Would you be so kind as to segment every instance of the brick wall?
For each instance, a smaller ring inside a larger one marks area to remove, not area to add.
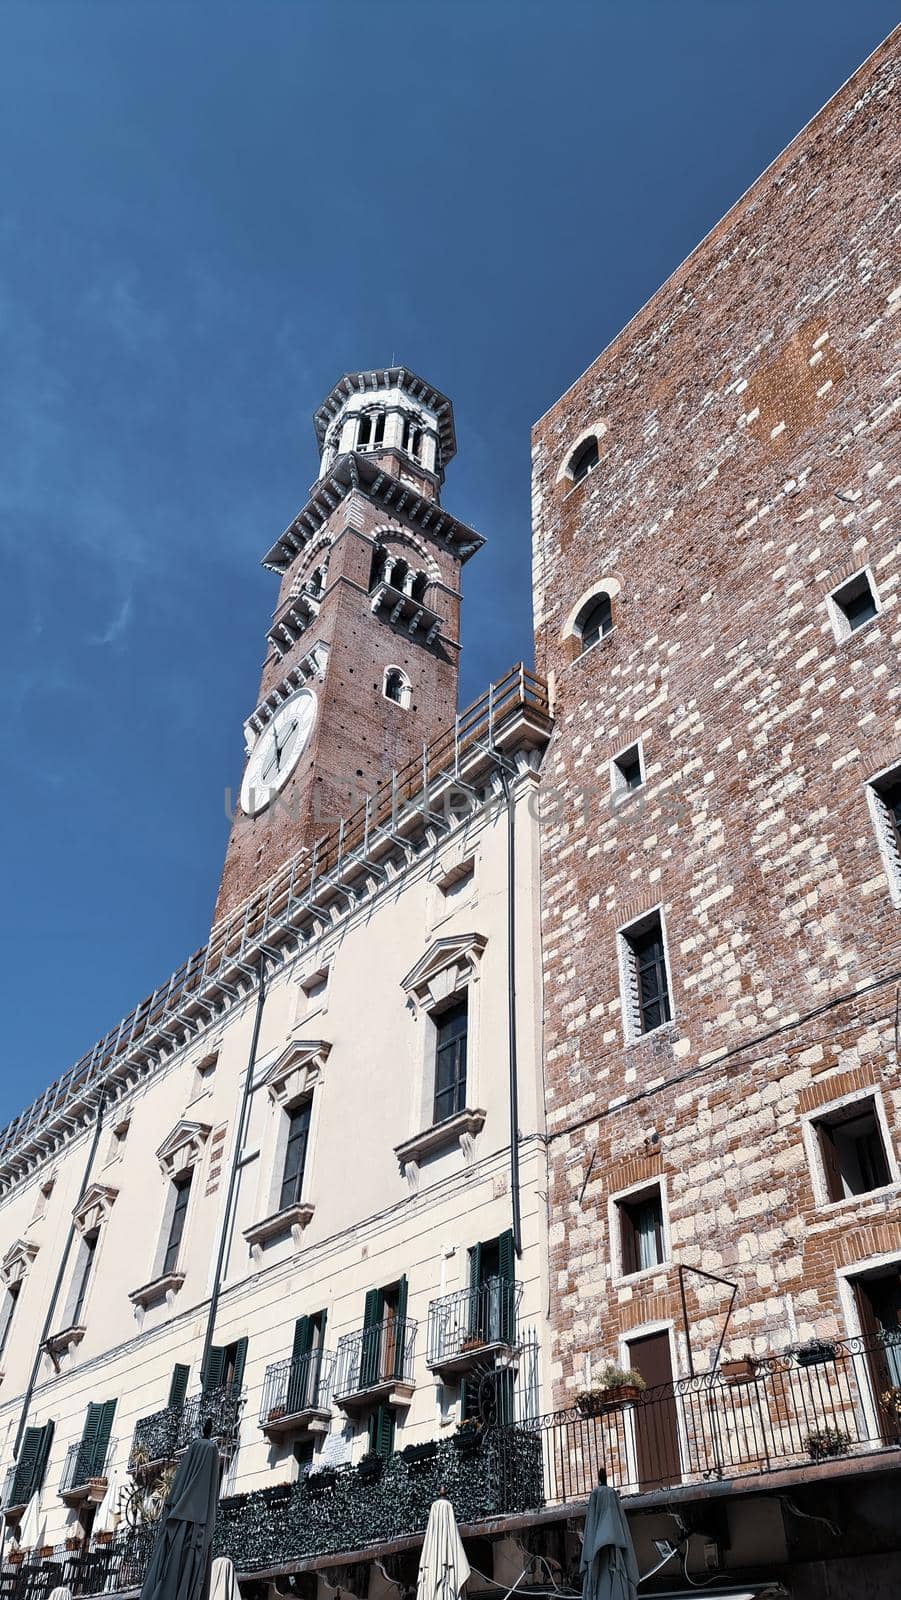
[[[533,431],[534,564],[537,670],[553,677],[556,731],[542,777],[543,919],[555,1372],[561,1395],[582,1381],[587,1349],[614,1355],[624,1330],[681,1316],[674,1266],[615,1283],[608,1230],[609,1195],[648,1176],[665,1178],[673,1259],[739,1282],[731,1345],[738,1353],[784,1347],[795,1337],[846,1331],[838,1269],[901,1247],[897,1187],[834,1207],[817,1204],[800,1119],[855,1088],[880,1087],[897,1153],[901,1115],[897,1055],[901,917],[892,904],[866,798],[866,780],[901,757],[897,413],[901,295],[897,274],[897,32],[821,112]],[[628,1046],[624,1042],[615,935],[623,924],[658,904],[666,921],[674,1020]],[[837,644],[825,599],[839,582],[868,564],[883,607],[875,621]],[[580,659],[567,625],[581,596],[606,579],[613,594],[614,629]],[[728,1291],[688,1284],[693,1350],[701,1367],[720,1332]],[[641,736],[647,782],[620,811],[610,809],[610,759]],[[600,437],[599,465],[577,486],[561,471],[577,439],[594,427]]]

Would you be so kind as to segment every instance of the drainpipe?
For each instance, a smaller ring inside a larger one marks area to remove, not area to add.
[[[519,1130],[516,999],[515,834],[515,800],[508,772],[503,767],[500,774],[506,800],[507,820],[507,1001],[510,1123],[510,1165],[513,1245],[517,1259],[522,1257],[519,1158]]]
[[[214,1275],[200,1368],[201,1383],[205,1374],[214,1335],[225,1257],[230,1235],[231,1217],[244,1143],[249,1103],[252,1092],[256,1058],[265,996],[265,955],[260,955],[259,984],[250,1049],[230,1171],[228,1187]]]

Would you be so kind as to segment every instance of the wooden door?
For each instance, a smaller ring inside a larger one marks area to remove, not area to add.
[[[890,1391],[901,1388],[901,1270],[894,1268],[887,1273],[866,1276],[852,1281],[863,1335],[866,1342],[866,1359],[880,1435],[885,1443],[897,1444],[901,1439],[901,1422],[883,1398]]]
[[[678,1482],[681,1476],[677,1407],[672,1388],[673,1376],[668,1332],[664,1331],[638,1338],[628,1342],[629,1364],[644,1378],[648,1391],[634,1407],[635,1434],[638,1480],[642,1489]]]

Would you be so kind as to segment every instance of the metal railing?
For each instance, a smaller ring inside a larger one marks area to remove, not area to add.
[[[191,955],[169,979],[144,1000],[26,1109],[0,1130],[0,1176],[16,1173],[28,1145],[54,1128],[62,1140],[71,1130],[73,1108],[90,1105],[101,1089],[115,1079],[143,1073],[210,1021],[230,1000],[253,987],[261,945],[273,950],[292,938],[292,929],[305,912],[315,918],[316,902],[335,875],[351,869],[378,841],[387,842],[408,817],[432,815],[432,790],[458,775],[461,765],[480,752],[491,755],[504,728],[525,710],[547,722],[549,707],[547,685],[520,663],[456,718],[452,726],[382,784],[344,820],[313,847],[302,851],[233,914],[216,924],[208,944]]]
[[[205,1393],[202,1391],[186,1400],[183,1405],[167,1407],[136,1421],[129,1459],[129,1470],[138,1474],[147,1467],[172,1460],[199,1435],[207,1418],[212,1423],[212,1433],[224,1454],[232,1454],[236,1446],[245,1392],[233,1390],[228,1386]]]
[[[60,1495],[71,1494],[86,1487],[90,1481],[103,1481],[107,1476],[110,1464],[115,1457],[116,1441],[110,1440],[102,1456],[98,1458],[95,1442],[84,1442],[80,1440],[70,1445],[67,1450],[59,1487]]]
[[[0,1571],[0,1600],[46,1600],[55,1588],[64,1587],[74,1596],[94,1595],[138,1588],[143,1580],[152,1546],[155,1528],[130,1530],[127,1534],[103,1544],[95,1540],[76,1545],[76,1540],[54,1546],[52,1556],[14,1563],[7,1559]]]
[[[446,1295],[431,1302],[428,1309],[427,1338],[427,1364],[432,1366],[465,1361],[469,1356],[478,1361],[480,1353],[497,1346],[514,1346],[518,1338],[518,1311],[522,1295],[523,1284],[495,1276],[478,1285]]]
[[[311,1410],[326,1410],[330,1408],[335,1365],[335,1353],[325,1350],[315,1350],[297,1358],[282,1360],[267,1367],[264,1380],[259,1421],[262,1428]]]
[[[408,1319],[387,1318],[381,1322],[342,1337],[337,1344],[334,1396],[339,1403],[351,1396],[393,1381],[412,1384],[415,1343],[417,1323]]]

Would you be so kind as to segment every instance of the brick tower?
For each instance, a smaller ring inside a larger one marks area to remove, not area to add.
[[[258,701],[245,723],[245,766],[215,912],[217,921],[269,878],[294,852],[325,834],[391,771],[411,759],[456,714],[461,566],[483,544],[480,536],[444,511],[439,502],[445,467],[456,451],[452,406],[445,396],[403,367],[344,375],[314,416],[322,467],[309,500],[262,560],[282,581],[269,632]]]

